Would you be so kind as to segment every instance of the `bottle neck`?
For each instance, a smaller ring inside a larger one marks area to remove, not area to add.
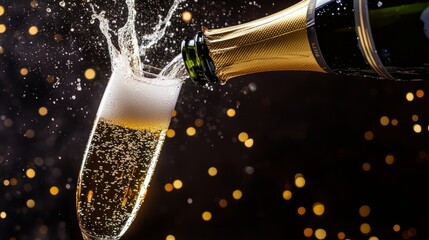
[[[186,38],[184,41],[183,39],[181,48],[185,66],[192,81],[197,84],[202,85],[209,83],[213,83],[220,82],[216,75],[215,67],[213,61],[210,56],[208,48],[206,44],[205,38],[202,32],[198,32],[193,39],[191,38]]]
[[[192,39],[185,39],[182,43],[182,52],[189,75],[196,83],[219,82],[223,83],[232,78],[255,73],[271,71],[308,71],[325,72],[315,58],[308,39],[307,26],[307,14],[309,1],[305,0],[279,12],[257,20],[235,26],[211,30],[205,29]]]

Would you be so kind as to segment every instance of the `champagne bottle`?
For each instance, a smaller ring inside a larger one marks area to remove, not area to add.
[[[429,80],[429,0],[303,0],[288,8],[276,13],[244,24],[218,29],[210,29],[204,28],[193,37],[184,39],[181,46],[184,63],[191,79],[198,84],[213,82],[225,83],[229,79],[248,74],[271,71],[310,71],[326,73],[332,72],[340,74],[398,80]]]

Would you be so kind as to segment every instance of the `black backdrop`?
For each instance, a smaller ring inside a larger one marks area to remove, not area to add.
[[[382,239],[429,239],[429,228],[427,196],[429,165],[429,145],[428,84],[424,82],[400,82],[303,72],[277,72],[251,75],[230,80],[226,85],[216,85],[210,90],[193,85],[189,80],[184,83],[176,108],[177,116],[172,119],[170,128],[175,130],[175,137],[166,140],[150,189],[137,218],[122,239],[171,239],[170,234],[177,239],[316,239],[316,234],[306,238],[304,230],[308,228],[326,230],[326,239],[337,239],[340,232],[350,239],[369,239],[372,235]],[[75,212],[75,185],[84,149],[99,103],[110,73],[109,59],[103,38],[96,25],[90,23],[91,15],[86,2],[67,3],[65,8],[57,1],[22,1],[0,0],[4,10],[0,22],[6,28],[0,36],[0,239],[81,239]],[[257,18],[288,6],[293,2],[265,2],[260,6],[253,2],[193,2],[180,8],[173,21],[183,30],[172,38],[182,39],[211,20],[215,27],[225,21],[234,24]],[[236,138],[244,131],[255,141],[249,149]],[[189,24],[182,23],[179,15],[184,9],[194,13],[194,20]],[[164,189],[165,185],[178,179],[182,181],[183,187],[169,192]],[[323,203],[325,211],[321,217],[313,214],[312,205],[318,202]],[[98,73],[94,80],[85,80],[84,71],[91,67]],[[302,189],[294,184],[296,174],[302,174],[307,182]],[[370,206],[370,213],[367,217],[359,214],[361,206]],[[191,137],[186,134],[187,127],[197,128],[197,134]],[[204,221],[201,216],[207,210],[213,215],[210,221]],[[291,200],[285,200],[282,195],[286,189],[293,193]],[[30,168],[36,170],[35,178],[29,178],[25,172]],[[28,33],[30,26],[37,26],[39,31],[35,36]],[[210,177],[207,172],[210,167],[216,167],[218,174]],[[370,233],[361,232],[361,227],[366,222],[371,228]],[[232,193],[240,189],[243,197],[234,200]],[[236,109],[235,117],[227,117],[227,109]],[[58,187],[59,193],[54,196],[49,192],[52,186]],[[394,156],[393,164],[386,164],[386,156]],[[47,107],[47,115],[38,114],[41,107]],[[228,201],[226,207],[218,206],[221,199]],[[389,119],[386,126],[381,123],[382,116]],[[300,207],[306,208],[305,214],[297,214]],[[34,200],[35,206],[28,205],[28,199]],[[202,126],[194,125],[198,118]],[[393,230],[396,223],[401,228]]]

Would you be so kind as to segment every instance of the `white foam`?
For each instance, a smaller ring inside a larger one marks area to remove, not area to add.
[[[175,0],[164,20],[159,22],[152,33],[148,33],[143,36],[143,41],[139,48],[135,27],[135,19],[136,15],[135,4],[135,0],[127,0],[128,17],[125,25],[117,33],[119,49],[116,48],[112,41],[111,29],[109,27],[109,21],[105,17],[105,12],[96,13],[93,6],[94,17],[100,21],[100,28],[107,41],[113,71],[98,110],[97,116],[114,122],[127,124],[130,123],[135,127],[146,127],[167,128],[181,88],[182,83],[186,78],[186,71],[182,59],[178,56],[163,69],[160,75],[154,78],[149,78],[142,75],[140,69],[146,67],[141,61],[140,57],[145,55],[147,50],[164,36],[167,28],[180,2],[185,0]]]
[[[113,71],[101,103],[100,105],[99,116],[106,119],[132,119],[144,122],[168,125],[169,124],[172,112],[176,104],[177,100],[182,84],[182,80],[178,79],[167,79],[163,77],[149,78],[140,75],[136,76],[130,68],[124,67],[124,65],[116,65]]]

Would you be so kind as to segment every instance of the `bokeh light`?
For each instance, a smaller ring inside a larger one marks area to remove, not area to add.
[[[36,0],[32,0],[30,4],[32,8],[36,8],[40,5],[38,5],[38,1]]]
[[[3,182],[3,185],[7,187],[8,186],[10,185],[10,181],[7,179],[6,178]]]
[[[297,209],[297,213],[300,215],[305,215],[306,213],[306,208],[304,207],[300,207]]]
[[[360,230],[362,234],[366,235],[370,233],[371,232],[371,228],[369,224],[367,223],[362,223],[360,226]]]
[[[305,237],[310,238],[313,234],[313,229],[311,228],[305,228],[303,233]]]
[[[174,188],[173,184],[169,183],[165,184],[164,188],[166,192],[171,192]]]
[[[241,199],[243,195],[241,190],[234,190],[232,194],[233,198],[236,200],[237,200]]]
[[[85,70],[84,75],[87,80],[91,80],[95,79],[96,75],[96,71],[92,68],[89,68]]]
[[[180,180],[178,179],[174,181],[173,184],[174,188],[177,189],[181,189],[183,186],[183,182]]]
[[[196,119],[194,122],[195,126],[199,128],[203,126],[204,124],[204,120],[200,118]]]
[[[365,140],[370,141],[374,139],[374,135],[373,131],[366,131],[364,134],[364,136]]]
[[[175,130],[173,129],[168,129],[166,133],[166,136],[169,138],[174,138],[176,134]]]
[[[326,239],[327,235],[327,234],[326,230],[322,229],[316,229],[314,232],[314,236],[318,239],[320,240],[325,239]]]
[[[36,204],[34,200],[32,199],[28,199],[26,202],[26,206],[29,208],[34,208]]]
[[[11,178],[10,181],[10,185],[12,186],[16,186],[18,184],[18,180],[15,178]]]
[[[340,232],[337,234],[337,238],[340,240],[344,240],[346,238],[346,234],[344,232]]]
[[[5,24],[0,24],[0,34],[5,33],[7,28]]]
[[[406,100],[410,102],[414,100],[414,94],[410,92],[409,91],[406,95]]]
[[[393,231],[398,232],[402,229],[401,228],[399,224],[395,224],[393,227]]]
[[[223,199],[219,200],[219,207],[224,208],[226,208],[228,205],[228,201],[226,199]]]
[[[290,200],[292,197],[292,192],[289,190],[284,190],[282,195],[285,200]]]
[[[32,26],[28,29],[28,33],[31,35],[36,35],[39,31],[38,27],[36,26]]]
[[[202,213],[202,219],[205,221],[210,221],[212,219],[212,215],[211,212],[207,211],[206,211]]]
[[[313,204],[313,213],[318,216],[322,216],[323,215],[325,211],[325,207],[324,204],[320,203],[321,202],[317,202]]]
[[[306,182],[305,178],[304,178],[303,174],[299,173],[295,175],[295,186],[298,188],[303,188],[305,186]]]
[[[209,177],[210,176],[216,176],[218,171],[217,172],[217,168],[215,167],[210,167],[208,170]]]
[[[174,235],[167,235],[165,240],[175,240],[176,239]]]
[[[26,176],[31,179],[35,177],[36,175],[36,173],[34,169],[30,168],[29,167],[26,171]]]
[[[23,68],[20,70],[20,74],[23,76],[24,76],[28,75],[29,71],[27,68]]]
[[[48,109],[45,107],[40,107],[38,111],[39,115],[42,116],[46,116],[48,113]]]
[[[386,155],[385,159],[385,163],[389,165],[392,165],[394,163],[395,159],[393,155],[389,154],[390,155]]]
[[[219,206],[222,208],[226,208],[228,205],[228,201],[225,199],[220,199],[219,202]]]
[[[371,164],[367,162],[364,162],[362,165],[362,169],[367,172],[371,170]]]
[[[244,143],[245,147],[249,148],[253,147],[254,143],[254,140],[251,138],[247,139]]]
[[[241,132],[240,134],[239,132],[238,139],[239,141],[244,143],[245,142],[249,139],[249,135],[245,132]]]
[[[186,130],[186,134],[189,136],[195,136],[197,131],[196,130],[194,127],[188,127]]]
[[[59,188],[56,186],[52,186],[49,191],[51,195],[55,196],[59,194]]]
[[[424,91],[422,89],[418,89],[416,92],[416,96],[419,98],[423,98],[424,96]]]
[[[230,108],[230,109],[227,110],[227,116],[229,117],[233,117],[237,114],[236,113],[235,109]]]
[[[185,23],[189,23],[192,19],[192,13],[189,11],[184,11],[182,14],[182,19]]]
[[[386,116],[382,116],[380,119],[380,124],[383,126],[387,126],[388,125],[390,121],[388,117]]]
[[[364,205],[359,208],[359,213],[361,217],[368,217],[370,213],[371,210],[369,206],[368,205]]]
[[[417,133],[421,133],[422,132],[422,128],[420,124],[414,124],[413,127],[414,132]]]

